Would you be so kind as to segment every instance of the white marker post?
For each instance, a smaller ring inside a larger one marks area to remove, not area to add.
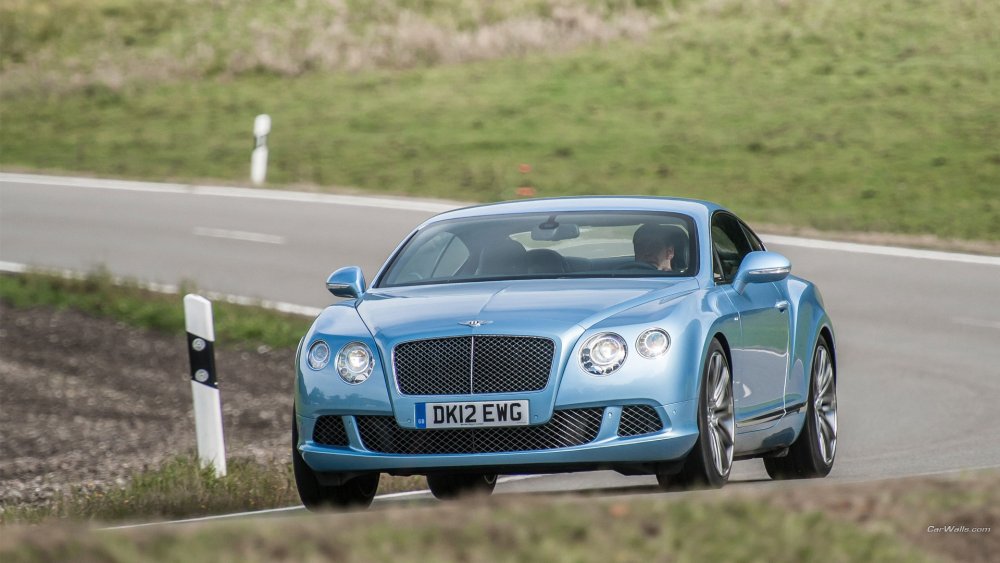
[[[267,138],[271,128],[271,119],[269,115],[265,114],[257,115],[254,121],[254,148],[252,152],[251,163],[251,179],[253,184],[258,185],[263,184],[266,178],[268,157]]]
[[[218,388],[214,356],[214,327],[211,301],[197,295],[189,294],[184,297],[184,306],[196,427],[198,454],[202,467],[214,466],[216,475],[221,478],[227,474],[220,396]]]

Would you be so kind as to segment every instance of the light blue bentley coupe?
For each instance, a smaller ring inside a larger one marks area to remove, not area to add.
[[[790,274],[789,260],[769,250],[746,224],[721,206],[702,201],[641,197],[578,197],[497,203],[445,212],[418,226],[393,253],[368,288],[358,267],[341,268],[328,277],[328,291],[345,299],[323,310],[302,340],[296,356],[295,414],[292,435],[294,473],[301,498],[306,507],[368,505],[375,495],[380,475],[426,475],[430,491],[439,499],[492,490],[498,475],[613,469],[627,475],[654,474],[663,487],[723,486],[735,460],[761,457],[773,479],[827,476],[834,462],[837,439],[836,358],[834,332],[817,287]]]

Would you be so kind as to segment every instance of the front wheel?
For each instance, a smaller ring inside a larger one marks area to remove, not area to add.
[[[731,372],[725,352],[718,340],[713,339],[706,355],[698,404],[699,439],[684,461],[681,471],[674,475],[658,474],[657,478],[660,486],[667,489],[708,487],[719,488],[728,483],[733,461],[735,441],[735,419]]]
[[[496,485],[497,479],[497,474],[476,474],[431,474],[426,477],[429,489],[438,500],[452,500],[463,496],[476,494],[485,495],[491,495]]]
[[[783,457],[764,458],[765,467],[770,477],[775,480],[814,478],[825,477],[831,471],[835,458],[838,432],[837,413],[836,376],[830,346],[825,337],[821,337],[815,348],[812,367],[805,424],[799,436]]]
[[[372,503],[379,485],[380,473],[367,474],[355,477],[339,485],[324,485],[320,483],[314,471],[307,465],[298,449],[298,432],[296,420],[293,412],[292,452],[293,472],[298,492],[303,505],[308,509],[312,511],[328,508],[367,508]]]

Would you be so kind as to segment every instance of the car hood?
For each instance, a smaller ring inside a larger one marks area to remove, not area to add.
[[[488,334],[557,335],[580,331],[617,313],[655,299],[663,299],[696,290],[700,286],[695,278],[665,279],[577,279],[523,280],[416,286],[370,290],[358,302],[357,311],[375,337],[383,343],[458,334]],[[470,328],[459,323],[476,320],[487,322],[479,328]]]

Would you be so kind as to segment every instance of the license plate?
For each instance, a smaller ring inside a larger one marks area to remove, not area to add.
[[[494,427],[527,425],[529,421],[529,400],[515,400],[509,401],[434,403],[416,403],[415,408],[416,428]]]

